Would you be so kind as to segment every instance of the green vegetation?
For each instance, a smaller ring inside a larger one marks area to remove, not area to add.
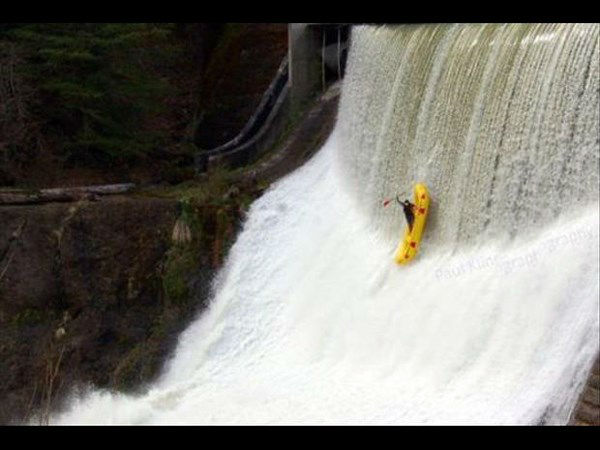
[[[187,303],[189,298],[188,281],[188,277],[198,268],[197,260],[197,256],[191,246],[175,246],[168,251],[163,278],[163,287],[167,300],[173,304],[180,305]]]
[[[148,377],[149,366],[148,361],[149,357],[145,342],[141,342],[134,346],[118,363],[112,375],[112,382],[113,386],[119,389],[130,389]]]
[[[171,108],[175,98],[190,94],[179,87],[178,75],[183,64],[193,65],[186,26],[173,24],[115,23],[61,23],[57,24],[0,24],[0,63],[8,69],[0,71],[0,85],[12,86],[0,92],[0,130],[5,135],[0,144],[0,154],[6,162],[10,159],[22,160],[24,154],[31,151],[32,137],[37,137],[37,145],[44,151],[50,148],[64,162],[95,167],[126,163],[142,159],[155,150],[162,151],[180,141],[187,123],[166,123],[170,120],[191,121],[192,116],[174,118]],[[189,152],[194,151],[193,144],[179,146]],[[22,130],[10,124],[20,119]],[[174,126],[182,133],[173,136]]]
[[[13,325],[18,327],[23,326],[27,326],[36,325],[42,323],[47,318],[43,312],[38,309],[32,308],[26,308],[16,314],[13,318]]]
[[[128,181],[140,184],[153,184],[164,181],[173,185],[194,178],[193,157],[203,146],[212,147],[237,132],[246,122],[270,81],[287,47],[285,27],[281,25],[174,23],[0,23],[0,186],[47,187],[89,183],[94,184]]]
[[[123,390],[137,390],[141,382],[149,380],[157,373],[163,358],[168,339],[176,335],[195,313],[209,290],[211,277],[223,262],[229,248],[233,244],[236,234],[235,230],[241,225],[244,211],[263,189],[257,184],[236,180],[237,171],[217,170],[206,182],[189,181],[178,186],[158,187],[136,194],[143,196],[154,196],[178,199],[179,216],[174,227],[171,246],[166,253],[162,265],[161,276],[163,299],[161,310],[157,311],[145,339],[123,353],[111,375],[111,386]],[[203,292],[198,292],[196,286],[200,276]],[[189,235],[182,230],[189,229]]]
[[[211,271],[219,267],[223,260],[236,235],[235,231],[241,224],[245,212],[254,199],[264,190],[266,186],[253,180],[246,180],[240,177],[242,170],[219,169],[212,172],[209,177],[202,181],[188,181],[175,186],[163,186],[140,192],[136,195],[178,199],[179,215],[172,234],[172,244],[165,257],[162,273],[163,291],[168,304],[185,308],[190,302],[190,293],[189,286],[200,268],[204,267]]]

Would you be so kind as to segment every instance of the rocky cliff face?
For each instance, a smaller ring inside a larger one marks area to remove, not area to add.
[[[569,425],[585,425],[600,426],[600,359],[597,359],[591,370],[586,384],[570,420]]]
[[[3,207],[0,211],[0,334],[0,378],[5,381],[0,387],[0,422],[23,418],[30,408],[54,405],[53,399],[76,380],[80,383],[90,382],[100,386],[130,386],[156,371],[161,348],[153,349],[149,339],[154,335],[171,331],[165,313],[179,315],[178,309],[169,307],[162,292],[161,275],[165,253],[170,244],[170,234],[176,218],[177,203],[169,199],[115,197],[99,200],[29,206]],[[137,358],[145,351],[147,359]]]

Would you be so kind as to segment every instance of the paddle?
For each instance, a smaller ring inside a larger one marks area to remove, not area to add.
[[[383,207],[387,207],[389,203],[394,199],[392,198],[388,199],[385,199],[383,203]],[[399,199],[397,198],[401,196],[400,195],[396,195],[396,199]],[[400,194],[404,194],[404,192],[403,192]]]

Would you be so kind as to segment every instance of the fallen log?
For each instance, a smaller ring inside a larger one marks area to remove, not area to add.
[[[122,184],[103,185],[59,188],[52,188],[36,190],[15,189],[7,190],[0,190],[0,205],[17,205],[56,202],[67,202],[88,199],[92,200],[101,195],[108,195],[119,194],[127,192],[134,188],[136,184],[130,183],[124,183]]]

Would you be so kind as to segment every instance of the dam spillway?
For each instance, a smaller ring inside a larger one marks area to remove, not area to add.
[[[180,337],[179,345],[159,380],[137,397],[96,390],[72,399],[67,409],[53,416],[50,423],[213,424],[566,424],[599,349],[598,220],[598,24],[481,24],[459,25],[360,26],[353,29],[337,124],[328,141],[308,163],[279,181],[252,205],[246,223],[214,285],[212,304]],[[400,211],[381,207],[382,199],[411,188],[417,180],[427,184],[432,195],[432,210],[420,254],[410,266],[398,268],[391,259],[404,222]]]

